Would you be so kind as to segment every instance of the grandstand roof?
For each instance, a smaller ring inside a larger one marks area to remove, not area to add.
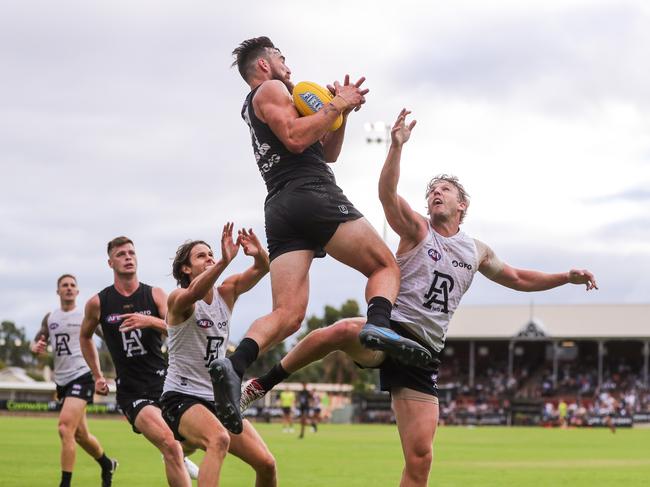
[[[460,306],[450,323],[448,335],[448,339],[480,339],[489,340],[513,338],[519,336],[521,340],[542,338],[593,339],[650,339],[650,304],[629,304],[607,305],[553,305],[517,306]]]

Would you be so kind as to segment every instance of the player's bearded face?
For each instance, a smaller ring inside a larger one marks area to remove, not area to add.
[[[293,91],[294,85],[290,79],[291,74],[291,70],[285,63],[285,59],[280,52],[276,50],[271,53],[269,57],[270,70],[272,79],[281,81],[286,86],[290,93]]]
[[[463,204],[460,202],[458,190],[452,185],[445,184],[443,183],[433,188],[427,199],[429,214],[436,217],[446,219],[452,217],[460,210],[462,210]]]

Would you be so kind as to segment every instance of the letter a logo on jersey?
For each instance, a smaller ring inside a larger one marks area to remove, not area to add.
[[[68,344],[70,337],[67,333],[62,334],[55,334],[55,345],[56,347],[55,352],[57,356],[68,355],[72,355]]]
[[[137,329],[122,334],[123,348],[126,354],[127,358],[144,355],[147,353],[142,343],[141,338],[141,330]]]
[[[205,367],[209,367],[212,361],[218,358],[219,349],[224,342],[224,338],[219,336],[208,336],[207,339],[206,350],[205,355],[203,358],[205,363]]]
[[[454,287],[454,282],[452,276],[434,270],[434,277],[430,288],[424,296],[427,300],[423,304],[424,307],[428,309],[445,313],[448,313],[448,309],[449,295]],[[440,306],[435,307],[433,305],[435,304]]]

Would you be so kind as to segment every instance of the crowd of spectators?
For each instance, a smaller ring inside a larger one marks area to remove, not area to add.
[[[558,368],[557,380],[554,385],[552,369],[548,363],[543,363],[536,368],[532,366],[517,368],[511,378],[508,373],[506,363],[496,362],[489,367],[478,370],[471,387],[468,375],[455,361],[444,365],[439,377],[441,421],[455,424],[490,424],[512,420],[511,404],[527,400],[534,404],[542,404],[541,419],[543,423],[558,424],[562,421],[576,425],[582,424],[590,417],[614,416],[623,417],[641,413],[650,413],[650,389],[645,386],[640,368],[621,359],[605,365],[603,372],[603,380],[599,388],[597,365],[574,362],[562,363]]]

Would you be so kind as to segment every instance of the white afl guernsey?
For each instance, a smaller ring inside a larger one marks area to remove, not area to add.
[[[64,311],[59,308],[49,314],[47,320],[47,324],[50,344],[54,354],[54,381],[60,386],[64,386],[76,378],[91,371],[81,353],[79,338],[81,324],[83,317],[82,312],[76,309],[69,311]]]
[[[476,241],[461,231],[451,237],[445,237],[437,233],[428,221],[428,235],[414,248],[405,253],[397,255],[396,259],[401,271],[401,280],[400,289],[390,319],[401,323],[409,331],[438,353],[443,349],[449,323],[463,296],[470,286],[480,262]]]
[[[196,302],[191,316],[181,324],[173,326],[168,326],[168,359],[169,363],[162,393],[172,391],[190,395],[209,401],[214,401],[213,389],[209,374],[209,365],[214,359],[225,357],[229,334],[229,322],[231,315],[231,311],[219,293],[217,287],[213,287],[213,302],[209,304],[202,300]]]

